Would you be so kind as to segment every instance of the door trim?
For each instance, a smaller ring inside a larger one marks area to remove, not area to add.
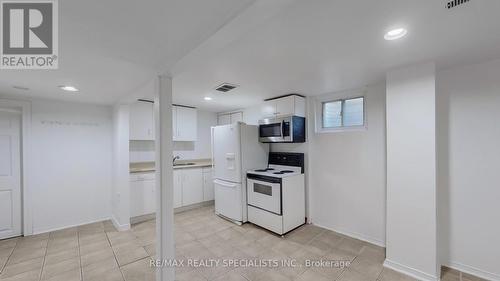
[[[21,111],[21,135],[22,135],[20,144],[21,152],[21,190],[22,212],[22,228],[21,233],[25,236],[33,235],[33,220],[32,209],[31,186],[31,169],[30,165],[32,156],[31,145],[31,122],[32,124],[31,115],[32,117],[31,108],[31,102],[20,100],[0,98],[0,107],[8,110]]]

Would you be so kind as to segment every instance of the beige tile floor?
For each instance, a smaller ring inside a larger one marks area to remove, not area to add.
[[[310,225],[301,227],[282,238],[251,224],[237,226],[214,215],[213,207],[205,207],[175,215],[176,254],[178,259],[183,261],[215,259],[221,262],[233,260],[294,260],[296,265],[303,265],[292,267],[242,267],[230,266],[204,267],[184,266],[176,269],[176,279],[190,281],[222,280],[227,281],[284,281],[291,280],[304,281],[308,280],[321,281],[333,280],[346,281],[384,281],[415,280],[390,270],[384,269],[382,265],[385,254],[384,249],[379,247]],[[134,225],[130,231],[117,232],[110,221],[106,221],[39,235],[0,241],[0,281],[8,281],[46,281],[71,281],[75,280],[94,281],[115,281],[154,280],[154,268],[150,267],[149,261],[155,257],[155,221],[150,221]],[[350,261],[350,267],[305,267],[305,260],[329,260]],[[446,269],[443,275],[442,281],[475,281],[479,279]]]

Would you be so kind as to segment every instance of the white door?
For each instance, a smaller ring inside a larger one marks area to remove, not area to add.
[[[0,112],[0,239],[17,236],[21,235],[21,206],[20,151],[20,115],[15,113]]]
[[[202,202],[203,200],[203,177],[201,168],[189,168],[181,170],[183,174],[182,189],[182,205],[185,206]]]
[[[214,178],[217,179],[233,182],[241,182],[241,158],[240,143],[240,128],[239,124],[230,124],[232,125],[218,126],[213,128],[213,152]]]
[[[218,180],[214,180],[215,202],[215,212],[228,218],[238,221],[243,221],[243,217],[242,210],[243,206],[241,184]]]

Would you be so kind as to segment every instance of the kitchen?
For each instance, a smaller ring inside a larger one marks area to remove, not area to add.
[[[288,281],[499,280],[500,229],[495,222],[499,213],[498,200],[499,117],[500,35],[499,2],[482,0],[404,1],[278,1],[256,0],[153,1],[145,5],[139,1],[70,1],[42,0],[52,5],[51,16],[35,8],[23,24],[37,19],[53,23],[50,47],[57,57],[55,68],[30,70],[0,67],[0,281],[90,281],[183,280]],[[11,45],[1,44],[0,57],[15,56],[1,52],[27,39],[27,45],[44,43],[47,27],[20,29],[23,5],[12,8],[10,1],[0,1],[3,11],[1,37],[7,29]],[[30,36],[10,36],[29,29]]]
[[[279,205],[268,208],[278,216],[271,215],[268,221],[281,221],[266,228],[282,235],[305,223],[305,197],[304,154],[294,155],[300,157],[288,164],[285,157],[283,165],[295,165],[300,168],[297,174],[302,176],[292,201],[284,200],[284,205],[303,206],[293,213],[295,223],[290,226],[283,227],[283,218],[290,221],[289,210],[282,211],[280,194],[285,198],[289,194],[282,191],[292,189],[274,185],[272,188],[264,183],[252,183],[260,188],[268,189],[259,193],[247,192],[247,170],[255,170],[255,175],[248,174],[255,182],[265,171],[274,171],[267,178],[275,176],[278,171],[270,167],[283,161],[278,153],[269,153],[269,143],[305,143],[305,97],[294,94],[267,100],[260,106],[262,119],[258,121],[260,126],[243,124],[244,116],[243,111],[214,114],[183,105],[173,105],[172,116],[174,149],[173,164],[174,191],[173,196],[175,213],[215,203],[215,213],[240,225],[249,221],[265,227],[269,223],[265,221],[257,223],[258,218],[268,213],[262,213],[266,208],[261,204],[272,201]],[[131,224],[154,218],[156,211],[154,125],[153,102],[145,99],[140,99],[130,106],[130,210]],[[281,185],[279,178],[270,181]],[[254,202],[254,206],[247,207],[247,196],[249,205]],[[247,208],[252,211],[247,216]],[[265,197],[275,194],[271,198]]]

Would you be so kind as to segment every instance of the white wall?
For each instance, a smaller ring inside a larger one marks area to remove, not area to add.
[[[149,141],[143,140],[145,141],[137,140],[132,140],[129,142],[130,160],[128,160],[132,163],[143,162],[154,162],[156,153],[155,148],[155,142],[153,141]]]
[[[101,220],[108,219],[111,211],[110,204],[112,132],[111,115],[111,107],[51,101],[33,100],[32,105],[32,177],[33,219],[33,228],[35,233]]]
[[[173,154],[182,158],[180,159],[204,159],[211,158],[211,127],[217,125],[217,114],[213,112],[198,110],[197,116],[197,127],[198,139],[194,142],[174,142]],[[155,146],[154,141],[130,141],[130,162],[150,162],[155,161]]]
[[[439,145],[439,178],[440,200],[439,214],[441,229],[442,260],[446,265],[492,280],[500,280],[500,167],[500,127],[498,123],[500,119],[500,60],[481,64],[467,66],[439,72],[437,81],[439,101],[438,105]]]
[[[130,228],[130,186],[129,181],[130,177],[129,170],[129,125],[130,109],[129,105],[117,104],[113,109],[113,145],[112,156],[113,160],[112,165],[113,168],[112,173],[112,186],[110,190],[111,200],[110,204],[112,208],[111,217],[114,225],[120,230],[126,230]]]
[[[386,109],[387,127],[387,199],[386,260],[385,265],[404,272],[424,280],[437,280],[438,276],[437,246],[436,157],[436,121],[435,114],[436,100],[435,77],[435,66],[432,62],[391,71],[387,75]]]
[[[385,204],[386,200],[385,175],[385,84],[382,83],[349,93],[335,93],[316,97],[316,99],[334,99],[343,98],[350,95],[360,96],[364,93],[366,100],[367,130],[329,133],[309,133],[310,165],[310,192],[312,197],[311,206],[313,223],[348,235],[380,245],[385,245]],[[309,121],[313,120],[315,114],[310,110]],[[309,122],[309,126],[312,130],[314,123]]]

